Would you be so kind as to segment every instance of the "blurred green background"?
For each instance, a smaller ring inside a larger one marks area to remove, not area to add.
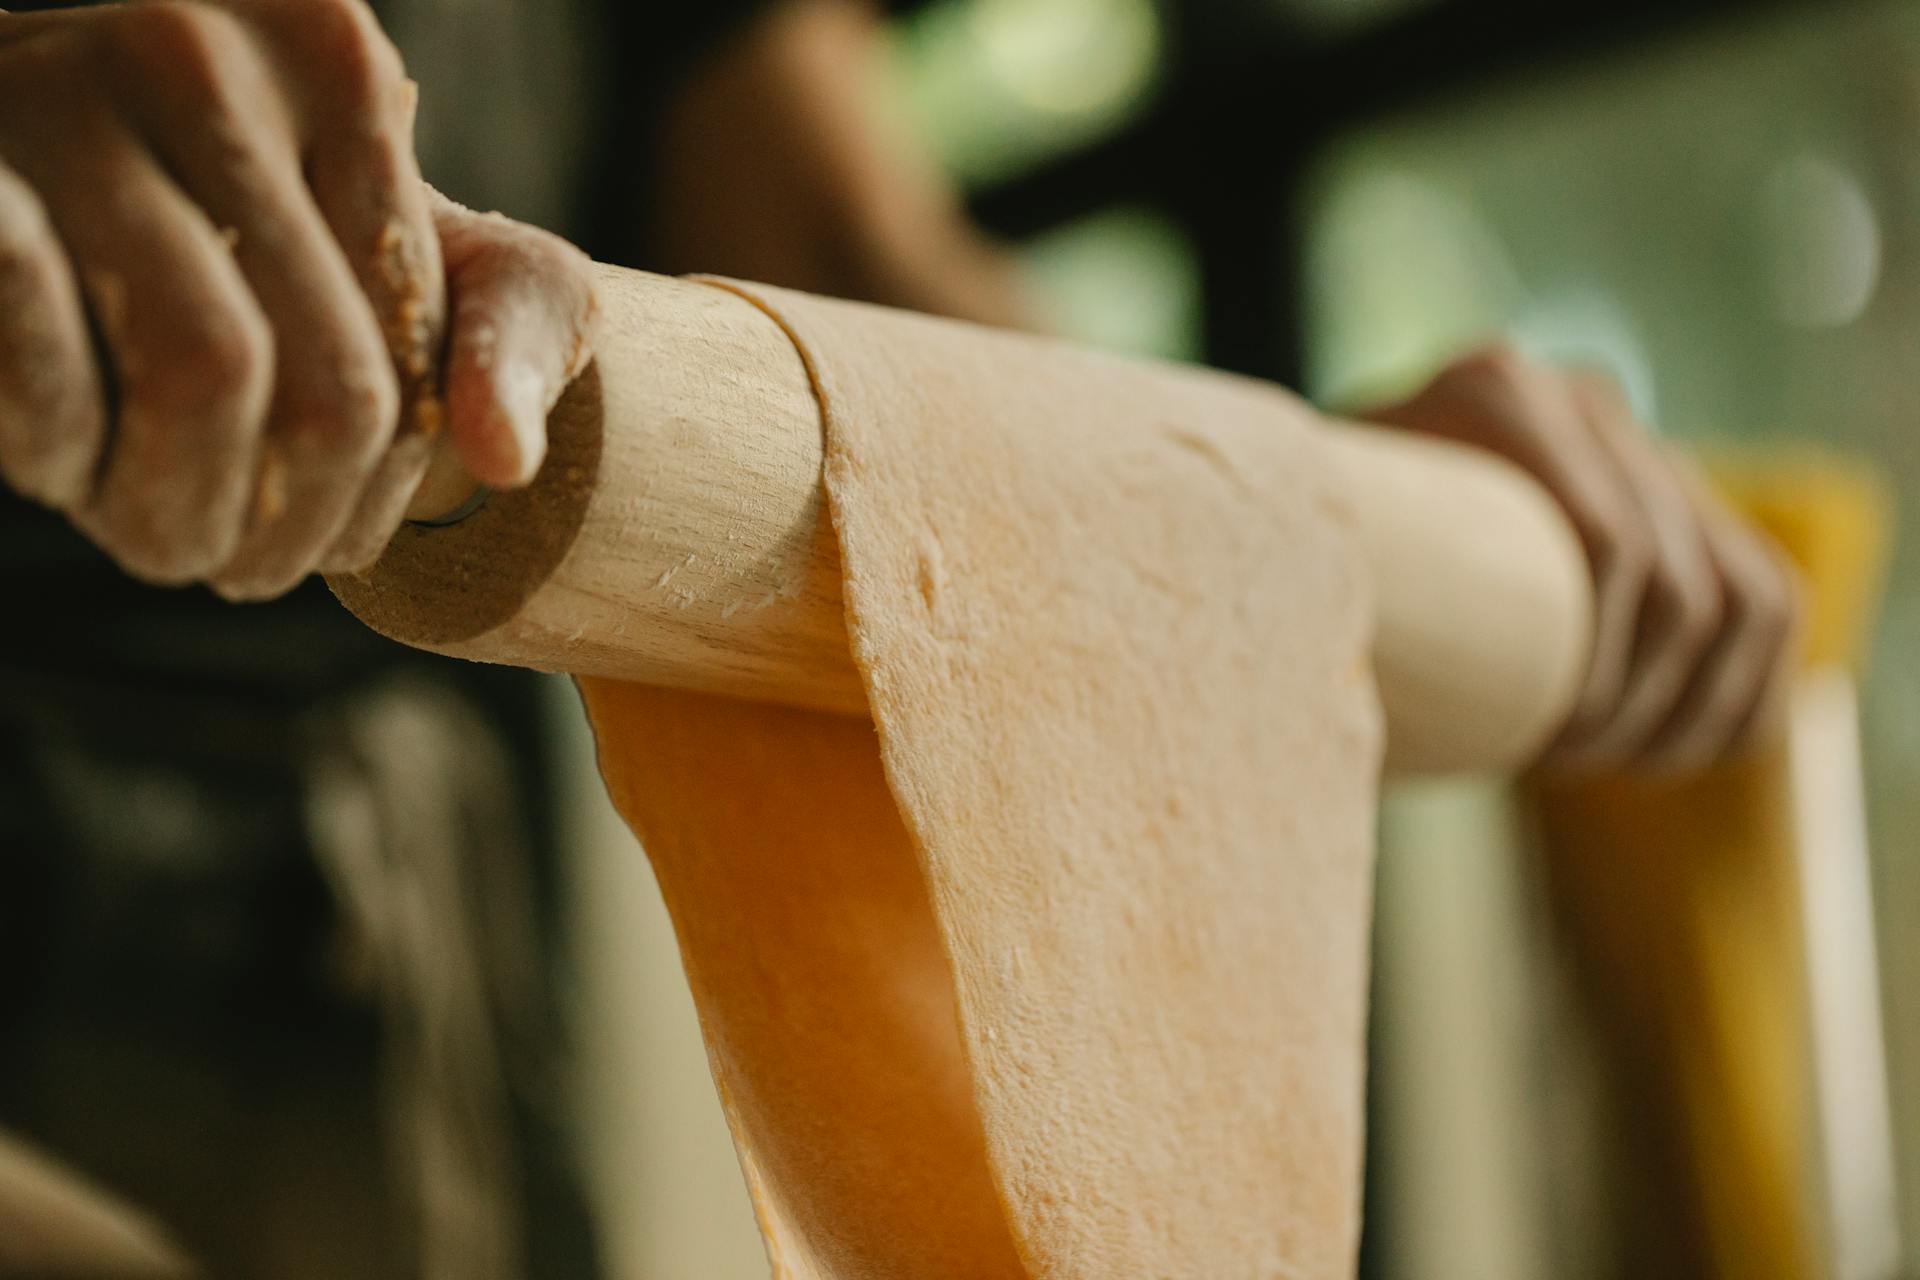
[[[1688,445],[1812,442],[1875,459],[1909,513],[1920,504],[1920,4],[1819,3],[1703,6],[1723,11],[1540,60],[1516,59],[1411,102],[1362,103],[1300,154],[1295,131],[1253,114],[1191,146],[1258,193],[1269,133],[1290,177],[1274,229],[1295,268],[1273,282],[1298,318],[1273,358],[1323,404],[1350,407],[1405,391],[1452,354],[1501,335],[1538,354],[1610,370],[1648,422]],[[1388,1043],[1377,1073],[1369,1270],[1391,1276],[1605,1276],[1605,1147],[1581,1039],[1541,936],[1522,834],[1498,791],[1461,783],[1397,795],[1388,806],[1381,871],[1380,1038],[1438,1018],[1457,1061],[1421,1062],[1417,1088]],[[1158,109],[1187,38],[1176,13],[1149,0],[941,0],[896,21],[891,91],[971,191],[991,195],[1129,131]],[[1862,696],[1869,815],[1906,1239],[1920,1239],[1920,929],[1920,528],[1909,522],[1894,551],[1890,589]],[[1206,250],[1175,210],[1125,198],[1019,238],[1048,321],[1091,342],[1179,360],[1209,355]],[[1330,49],[1441,6],[1388,0],[1264,0],[1274,27]]]

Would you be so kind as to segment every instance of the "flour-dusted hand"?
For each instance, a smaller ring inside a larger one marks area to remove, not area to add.
[[[558,237],[495,213],[476,213],[434,192],[433,212],[448,271],[451,329],[444,380],[449,436],[467,472],[481,483],[501,489],[530,482],[545,455],[547,414],[589,359],[598,310],[587,257]]]
[[[155,0],[0,18],[0,473],[17,491],[58,508],[131,573],[161,583],[205,582],[234,599],[278,595],[316,569],[359,568],[376,556],[398,523],[443,424],[475,474],[495,485],[525,480],[541,453],[538,441],[501,435],[517,418],[494,397],[456,388],[451,424],[440,398],[451,289],[460,325],[488,322],[487,299],[503,302],[485,343],[454,333],[454,352],[490,345],[545,370],[577,365],[590,296],[583,258],[541,233],[499,222],[480,238],[468,231],[478,217],[435,197],[421,181],[410,140],[416,88],[362,0]],[[554,296],[545,311],[527,305],[524,272],[507,288],[500,262],[538,265]],[[545,384],[534,378],[512,391],[519,405]]]
[[[1747,744],[1778,705],[1796,613],[1796,582],[1777,550],[1720,504],[1680,461],[1668,456],[1636,420],[1615,386],[1597,374],[1554,370],[1503,346],[1478,351],[1448,366],[1410,400],[1365,414],[1384,423],[1489,449],[1530,472],[1558,500],[1582,541],[1594,578],[1597,617],[1589,673],[1574,713],[1555,745],[1548,763],[1573,768],[1636,767],[1660,771],[1691,769]]]

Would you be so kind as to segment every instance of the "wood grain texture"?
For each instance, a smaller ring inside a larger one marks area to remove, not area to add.
[[[603,267],[597,280],[606,321],[596,362],[554,413],[549,461],[530,489],[492,497],[477,514],[451,527],[405,529],[370,573],[330,578],[337,595],[370,626],[405,643],[464,658],[634,680],[862,715],[866,705],[847,650],[838,553],[821,489],[822,424],[807,370],[786,334],[746,299],[710,284]],[[1526,763],[1564,718],[1585,668],[1591,608],[1585,559],[1557,508],[1529,478],[1487,454],[1382,430],[1327,421],[1329,456],[1373,574],[1377,620],[1372,652],[1387,723],[1390,774],[1506,770]],[[1268,387],[1278,423],[1311,412],[1283,392]]]
[[[578,674],[607,676],[853,713],[866,706],[847,653],[838,558],[820,485],[822,439],[818,408],[798,353],[776,324],[745,300],[709,285],[602,267],[598,281],[604,315],[599,357],[568,392],[550,420],[549,456],[533,485],[493,495],[474,515],[449,527],[405,527],[372,572],[328,578],[342,602],[373,629],[410,645],[463,658]]]

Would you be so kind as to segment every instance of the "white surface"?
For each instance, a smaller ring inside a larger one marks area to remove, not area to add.
[[[1882,1021],[1855,688],[1848,672],[1830,668],[1805,677],[1795,695],[1790,742],[1796,834],[1815,1060],[1814,1069],[1833,1269],[1835,1280],[1887,1280],[1899,1270],[1900,1238],[1885,1042]]]
[[[579,975],[579,1002],[573,1013],[580,1054],[579,1129],[609,1280],[764,1280],[770,1271],[714,1089],[672,930],[644,853],[611,806],[594,765],[591,738],[571,681],[551,676],[554,731],[561,752],[561,813],[567,818],[574,971]]]

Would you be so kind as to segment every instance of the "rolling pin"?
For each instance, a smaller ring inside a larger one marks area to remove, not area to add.
[[[552,412],[547,461],[530,487],[494,494],[468,513],[473,484],[443,467],[424,485],[411,514],[461,518],[403,528],[373,570],[328,578],[342,603],[376,631],[412,646],[472,660],[634,680],[852,714],[866,713],[843,618],[839,559],[822,485],[823,413],[793,340],[748,299],[714,284],[597,267],[603,322],[596,358]],[[1387,770],[1397,775],[1506,770],[1525,764],[1564,720],[1586,669],[1592,607],[1588,571],[1578,542],[1555,503],[1526,475],[1490,455],[1393,431],[1318,418],[1375,581],[1374,667],[1387,725]],[[1297,423],[1311,411],[1276,396],[1276,422]]]

